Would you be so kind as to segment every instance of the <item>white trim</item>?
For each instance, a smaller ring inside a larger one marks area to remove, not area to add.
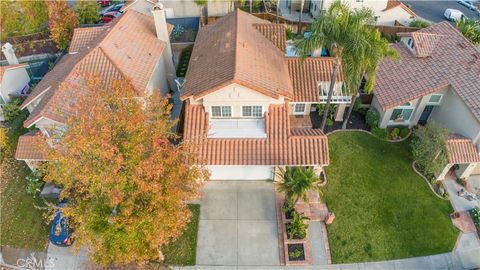
[[[27,103],[26,104],[21,106],[20,109],[24,109],[34,101],[38,99],[40,97],[44,95],[47,91],[51,89],[51,86],[48,87],[44,90],[39,93],[41,94],[39,94]]]
[[[241,117],[244,118],[253,118],[258,119],[263,118],[265,112],[264,110],[264,106],[260,105],[242,105],[241,108]],[[253,116],[253,107],[260,107],[261,109],[261,115],[259,116]],[[252,107],[251,109],[252,115],[250,116],[245,116],[244,113],[244,107]]]
[[[411,102],[408,102],[403,105],[392,108],[392,112],[389,117],[388,122],[388,124],[405,124],[410,125],[411,123],[412,117],[414,116],[415,112],[415,106],[413,106],[412,107]],[[409,119],[404,119],[403,121],[393,120],[391,119],[393,114],[394,110],[402,110],[402,114],[403,114],[403,110],[412,110],[412,112],[410,115]],[[409,105],[404,105],[407,104]]]

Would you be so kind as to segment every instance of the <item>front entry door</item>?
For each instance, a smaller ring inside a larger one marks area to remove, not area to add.
[[[433,110],[434,106],[430,105],[427,105],[422,113],[418,122],[420,125],[424,125],[427,124],[428,118],[430,117],[431,113]]]

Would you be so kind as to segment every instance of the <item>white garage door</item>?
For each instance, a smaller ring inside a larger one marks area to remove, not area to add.
[[[268,166],[207,166],[211,173],[210,179],[213,180],[260,180],[273,179],[274,167]]]

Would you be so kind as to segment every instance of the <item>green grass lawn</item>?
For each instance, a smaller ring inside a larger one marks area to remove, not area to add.
[[[328,235],[333,263],[346,263],[396,259],[409,257],[429,255],[452,251],[458,232],[449,219],[449,215],[453,210],[449,202],[436,198],[425,182],[411,168],[412,159],[408,143],[391,143],[380,140],[370,135],[358,132],[346,132],[329,135],[330,164],[326,170],[329,182],[323,194],[330,211],[335,212],[336,218],[332,224],[328,226]]]
[[[200,210],[200,205],[196,204],[191,204],[193,205],[189,205],[190,210],[192,213],[192,217],[190,222],[187,226],[183,235],[181,236],[175,241],[166,246],[163,250],[165,256],[165,260],[166,264],[171,265],[195,265],[196,257],[196,250],[198,229]]]
[[[8,145],[9,149],[4,154],[1,167],[0,209],[0,245],[4,245],[38,251],[44,251],[48,242],[48,231],[49,227],[44,218],[45,211],[40,208],[45,206],[43,200],[39,198],[34,198],[25,192],[25,176],[30,172],[24,162],[14,160],[13,156],[19,136],[27,131],[21,125],[27,114],[23,114],[13,122],[8,134],[9,138]]]

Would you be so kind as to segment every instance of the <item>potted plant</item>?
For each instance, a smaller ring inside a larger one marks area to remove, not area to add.
[[[288,260],[291,261],[305,261],[305,251],[303,243],[295,243],[293,244],[289,244],[287,245],[288,255]]]

